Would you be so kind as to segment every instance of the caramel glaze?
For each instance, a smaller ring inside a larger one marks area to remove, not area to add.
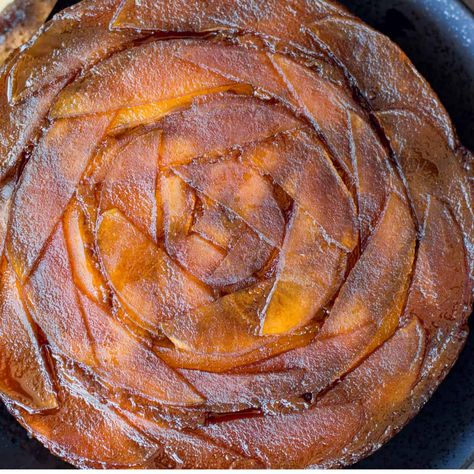
[[[262,5],[246,0],[122,0],[85,0],[55,16],[39,34],[9,58],[0,75],[0,240],[2,252],[0,292],[0,396],[20,423],[54,453],[78,467],[291,468],[346,466],[369,454],[399,430],[420,409],[454,363],[467,335],[467,320],[472,307],[473,257],[472,154],[459,143],[449,118],[433,91],[397,46],[331,1],[269,0]]]

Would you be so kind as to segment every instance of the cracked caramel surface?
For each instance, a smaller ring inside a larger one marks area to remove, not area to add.
[[[431,89],[397,47],[334,3],[325,1],[175,0],[85,0],[54,17],[44,30],[6,63],[0,77],[0,211],[1,272],[0,289],[0,396],[17,419],[50,450],[78,467],[147,467],[221,468],[240,467],[332,467],[350,464],[373,451],[416,413],[454,363],[467,335],[467,318],[471,310],[474,254],[472,155],[458,143],[449,118]]]

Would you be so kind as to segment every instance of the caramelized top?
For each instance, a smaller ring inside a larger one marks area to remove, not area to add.
[[[56,0],[0,0],[0,66],[13,51],[32,37],[35,32],[44,22],[54,7]]]
[[[269,0],[261,5],[250,1],[86,0],[55,17],[40,33],[7,63],[0,76],[0,179],[0,240],[3,249],[0,289],[0,391],[12,413],[52,450],[80,467],[283,467],[332,466],[353,462],[398,428],[420,405],[455,359],[465,336],[466,319],[472,305],[473,233],[471,154],[457,143],[450,121],[433,92],[397,47],[331,2]]]

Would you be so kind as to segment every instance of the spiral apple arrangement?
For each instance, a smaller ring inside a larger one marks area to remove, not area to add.
[[[8,409],[37,438],[56,454],[79,467],[184,467],[191,468],[339,466],[357,461],[391,436],[421,407],[455,360],[467,335],[467,318],[471,310],[473,261],[472,155],[458,143],[449,118],[431,89],[397,47],[331,1],[279,1],[85,0],[59,14],[5,64],[0,76],[0,240],[2,244],[0,299],[0,393]]]

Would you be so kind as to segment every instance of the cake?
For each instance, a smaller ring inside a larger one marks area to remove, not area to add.
[[[11,52],[31,38],[35,32],[44,22],[56,4],[56,0],[0,0],[0,65],[9,56]]]
[[[397,46],[335,3],[321,0],[84,0],[53,17],[32,40],[11,55],[0,72],[0,241],[2,251],[0,293],[0,396],[17,421],[56,455],[80,468],[274,468],[337,467],[352,464],[377,449],[417,413],[455,362],[468,334],[467,321],[472,308],[474,251],[472,154],[459,143],[449,117],[433,91]]]

